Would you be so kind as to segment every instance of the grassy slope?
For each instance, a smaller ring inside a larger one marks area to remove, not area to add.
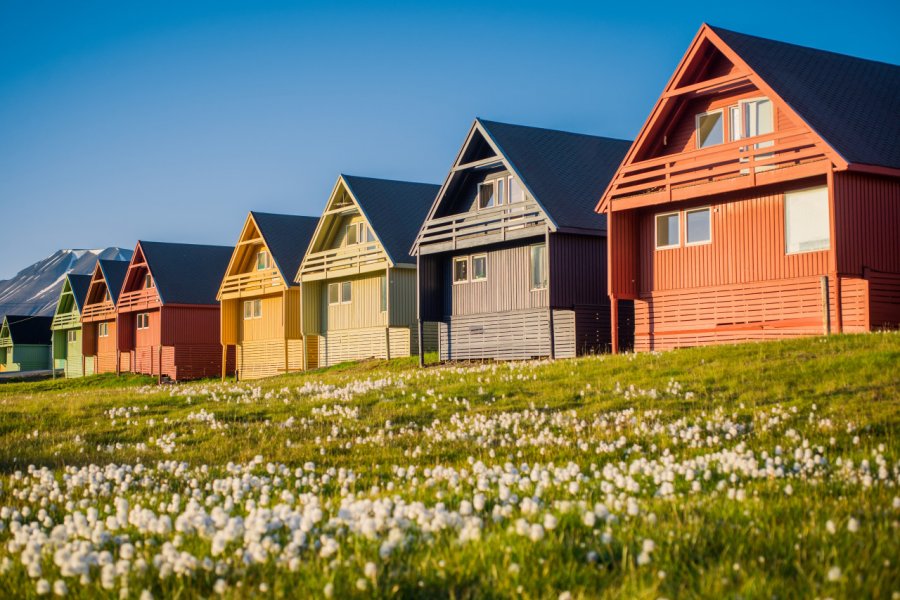
[[[576,597],[721,597],[890,596],[900,590],[897,465],[900,448],[900,334],[878,334],[687,350],[667,353],[579,359],[548,364],[459,369],[431,368],[419,372],[411,359],[356,365],[221,388],[209,382],[154,388],[147,379],[100,376],[79,381],[0,384],[0,480],[30,464],[59,469],[71,465],[144,462],[174,459],[215,467],[251,461],[256,455],[294,467],[311,460],[323,469],[331,466],[356,470],[358,493],[393,480],[390,465],[468,467],[470,457],[491,464],[576,463],[584,473],[606,464],[671,456],[681,462],[711,450],[687,447],[656,431],[642,436],[638,429],[575,431],[570,425],[529,428],[530,415],[516,428],[495,427],[480,438],[430,440],[417,432],[367,444],[359,440],[378,433],[389,419],[394,432],[407,425],[421,429],[438,421],[446,428],[454,415],[495,415],[532,409],[549,416],[570,410],[587,422],[604,413],[633,409],[648,422],[673,423],[682,418],[702,425],[719,408],[731,421],[753,427],[741,440],[753,452],[821,445],[830,466],[819,475],[793,480],[789,496],[781,479],[731,480],[726,469],[716,470],[699,493],[689,494],[687,481],[675,481],[676,498],[654,498],[657,481],[642,484],[640,517],[624,517],[614,528],[614,542],[604,545],[596,532],[584,532],[576,516],[561,512],[560,527],[536,544],[510,533],[508,523],[487,526],[480,540],[463,548],[439,537],[390,560],[390,575],[379,579],[377,590],[383,596],[425,596],[441,591],[450,596],[553,597],[567,589]],[[273,593],[320,592],[329,580],[339,596],[352,593],[360,563],[377,554],[377,546],[349,545],[343,568],[310,559],[296,574],[252,569],[243,574],[247,587],[265,580]],[[340,401],[297,392],[308,381],[343,386],[350,382],[388,377],[393,384]],[[889,479],[866,488],[854,477],[839,477],[835,459],[859,461],[881,454],[887,460]],[[464,494],[421,486],[399,489],[405,498],[456,505]],[[0,594],[30,595],[34,587],[16,570],[0,580]],[[322,418],[312,408],[337,405],[359,408],[359,418]],[[638,566],[634,559],[647,536],[657,541],[651,565]],[[764,431],[759,416],[773,409],[791,422]],[[595,454],[595,445],[626,435],[629,445],[607,454]],[[204,408],[226,429],[214,429],[186,418]],[[176,448],[170,455],[149,441],[175,431]],[[111,418],[103,412],[118,407],[141,407],[135,418]],[[543,446],[527,442],[544,429],[560,436],[555,443]],[[587,506],[611,497],[585,482]],[[209,593],[209,580],[182,583],[185,592]],[[728,488],[745,490],[747,499],[740,502],[728,498]],[[825,573],[832,566],[841,566],[840,580],[829,582]],[[861,523],[857,534],[846,532],[851,516]],[[617,386],[657,392],[627,394],[616,391]],[[598,565],[584,558],[591,548],[599,552]],[[0,506],[16,504],[0,490]],[[828,519],[838,526],[835,535],[825,531]],[[674,379],[681,387],[672,394],[665,391]],[[300,425],[280,427],[292,416]],[[722,449],[737,445],[722,439]]]

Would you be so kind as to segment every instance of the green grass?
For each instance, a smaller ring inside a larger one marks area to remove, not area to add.
[[[209,512],[229,494],[215,491],[233,462],[249,475],[231,516],[248,516],[247,501],[291,491],[290,507],[302,507],[317,499],[326,515],[295,554],[300,560],[291,568],[274,557],[256,564],[234,554],[249,542],[235,541],[216,559],[224,564],[219,575],[201,568],[161,579],[152,559],[177,533],[149,533],[132,524],[93,545],[115,553],[126,537],[145,542],[135,553],[152,565],[103,589],[96,564],[88,582],[61,576],[49,541],[39,549],[44,580],[65,579],[70,597],[139,596],[146,589],[155,597],[214,595],[214,581],[222,578],[225,596],[321,597],[329,584],[335,597],[555,598],[567,591],[573,598],[884,597],[900,594],[900,439],[900,334],[884,333],[535,363],[454,365],[417,370],[415,358],[346,364],[319,371],[239,384],[211,382],[156,386],[150,378],[109,376],[0,385],[0,505],[12,510],[0,523],[0,596],[33,597],[37,589],[21,559],[23,548],[6,544],[43,507],[50,521],[34,526],[48,535],[68,516],[94,505],[105,520],[117,495],[162,515],[159,504],[181,494],[181,511],[192,492]],[[403,524],[404,542],[387,557],[378,556],[388,528],[368,537],[337,518],[339,506],[361,500],[421,502],[423,509],[456,512],[477,493],[479,460],[486,468],[479,540],[461,541],[459,523],[432,531],[422,524]],[[108,483],[85,487],[62,477],[80,467],[142,464],[148,473],[124,488]],[[521,473],[546,470],[546,483],[522,489],[501,479],[507,463]],[[551,514],[559,524],[536,541],[515,532],[517,519],[540,523]],[[201,559],[211,554],[209,536],[184,532],[178,548]],[[587,527],[582,518],[597,503],[605,504],[617,518]],[[60,493],[55,496],[27,470],[29,465],[51,469]],[[291,530],[276,523],[266,536],[283,551]],[[340,547],[334,556],[320,556],[321,535],[336,539]],[[354,386],[367,386],[337,399],[323,386]],[[645,538],[655,542],[648,561],[638,560]],[[416,479],[398,476],[395,468],[412,466]],[[192,420],[201,410],[214,414],[214,421]],[[135,408],[128,416],[107,414],[107,410]],[[534,495],[535,511],[526,510],[521,501]],[[374,579],[364,574],[367,561],[377,566]],[[313,475],[293,471],[313,461]],[[155,441],[174,434],[170,450]],[[502,498],[504,485],[519,499]],[[493,518],[494,507],[508,514]]]

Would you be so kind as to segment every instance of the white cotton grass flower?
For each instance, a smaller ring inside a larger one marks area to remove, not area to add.
[[[847,527],[848,531],[852,533],[856,533],[859,529],[859,521],[852,517],[848,520]]]
[[[35,591],[36,589],[36,594],[40,596],[47,595],[51,590],[49,582],[45,579],[39,579],[36,583]]]
[[[334,593],[334,588],[333,584],[330,582],[324,586],[323,590],[323,594],[325,598],[332,598]]]
[[[370,561],[365,564],[364,569],[364,575],[368,578],[374,580],[377,573],[377,569],[375,563]]]
[[[572,600],[572,596],[571,592],[567,591],[564,591],[559,594],[558,599],[559,600]]]
[[[54,595],[62,597],[68,595],[68,587],[65,581],[60,579],[55,581],[53,585],[53,591]]]
[[[827,580],[830,582],[836,582],[840,580],[842,575],[841,569],[837,566],[832,566],[827,573]]]
[[[835,524],[832,520],[828,520],[825,525],[826,531],[830,534],[835,534],[836,532],[836,528]]]

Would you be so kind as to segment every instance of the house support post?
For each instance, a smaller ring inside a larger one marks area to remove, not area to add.
[[[121,352],[117,347],[116,351],[116,355],[115,359],[116,361],[115,368],[116,376],[119,377],[121,373],[120,364],[121,366]],[[99,351],[98,354],[99,356]]]
[[[227,373],[227,350],[228,344],[222,344],[221,374],[221,380],[223,383],[226,379]]]
[[[390,269],[389,267],[385,269],[385,300],[386,298],[385,307],[385,353],[387,360],[391,360],[390,339],[391,309],[390,302],[390,294]]]
[[[54,331],[51,336],[50,362],[51,375],[52,379],[55,379],[55,342],[56,332]]]
[[[829,297],[828,280],[828,276],[823,275],[821,278],[821,293],[823,317],[823,330],[825,336],[830,335],[831,331],[830,318]]]
[[[417,325],[418,364],[420,368],[424,366],[424,350],[423,333],[424,331],[422,318],[421,295],[421,264],[420,255],[417,250],[416,259],[416,303]]]
[[[619,351],[619,338],[618,315],[618,298],[613,294],[609,295],[610,301],[611,336],[611,353],[616,355]]]
[[[831,267],[830,269],[833,280],[833,284],[835,296],[835,328],[837,333],[843,333],[841,288],[837,253],[838,249],[836,227],[836,215],[835,186],[834,175],[835,167],[833,164],[827,174],[827,186],[829,210],[830,233],[831,245]]]
[[[86,376],[87,375],[86,370],[86,357],[83,353],[82,356],[82,360],[81,358],[82,364],[82,377]]]
[[[161,384],[162,378],[162,360],[163,348],[161,344],[158,349],[158,384]]]
[[[552,284],[551,261],[550,234],[549,228],[545,230],[545,255],[547,271],[547,286],[548,318],[549,340],[550,347],[549,350],[549,356],[552,361],[556,358],[555,345],[554,318],[553,319]]]

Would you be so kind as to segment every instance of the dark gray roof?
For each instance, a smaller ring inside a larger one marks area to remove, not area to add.
[[[14,344],[37,345],[50,345],[51,341],[51,333],[52,317],[11,315],[6,315],[5,318],[9,327],[10,335]]]
[[[293,285],[293,278],[299,268],[316,228],[318,221],[318,217],[275,214],[250,211],[263,237],[282,276],[289,285]]]
[[[900,168],[900,66],[800,46],[739,33],[718,27],[709,27],[733,50],[820,136],[848,162],[895,168]]]
[[[77,310],[80,312],[82,310],[92,276],[90,275],[68,273],[68,278],[75,302]]]
[[[539,203],[558,227],[605,230],[605,217],[594,212],[597,202],[631,146],[631,141],[477,119]]]
[[[139,243],[154,280],[162,304],[189,304],[212,305],[218,304],[216,297],[221,282],[233,251],[233,247],[221,246],[152,242],[141,241]]]
[[[353,195],[393,263],[415,263],[415,259],[409,254],[409,250],[440,188],[440,185],[342,175]]]
[[[112,260],[100,259],[99,263],[103,276],[106,282],[111,299],[114,305],[117,304],[118,299],[127,271],[129,265],[129,261]]]

